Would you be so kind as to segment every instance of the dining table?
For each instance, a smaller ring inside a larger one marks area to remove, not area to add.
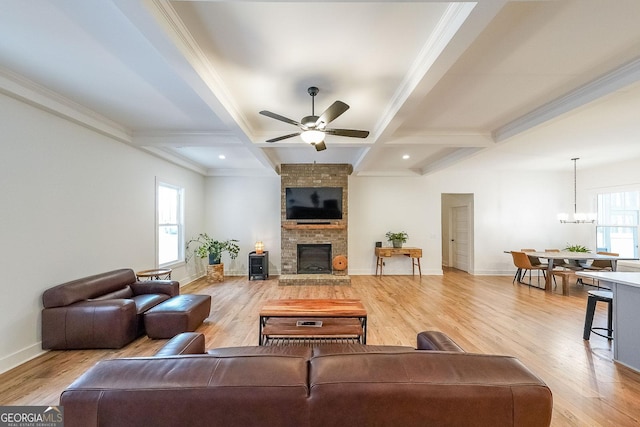
[[[622,260],[638,260],[638,257],[619,256],[609,255],[587,252],[571,252],[567,251],[551,252],[546,251],[542,252],[525,252],[529,256],[547,260],[548,264],[544,290],[551,291],[552,289],[552,285],[553,275],[552,271],[554,267],[559,265],[558,260],[577,261],[576,267],[571,269],[580,270],[584,268],[579,265],[582,264],[587,265],[588,261],[599,260],[607,260],[611,261],[612,269],[615,272],[617,268],[617,261]]]

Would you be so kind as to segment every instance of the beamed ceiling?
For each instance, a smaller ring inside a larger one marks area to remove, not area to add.
[[[572,157],[581,157],[581,168],[640,156],[640,24],[640,0],[546,0],[532,1],[482,0],[475,2],[416,1],[338,1],[320,2],[264,1],[66,0],[3,0],[0,4],[0,91],[206,175],[275,175],[282,163],[352,163],[355,175],[388,176],[422,176],[465,161],[494,168],[572,170]],[[265,109],[298,122],[311,113],[310,85],[320,88],[315,100],[316,116],[338,99],[351,106],[328,127],[369,130],[365,139],[326,135],[326,151],[317,151],[297,136],[269,144],[266,140],[298,131],[296,126],[258,114]]]

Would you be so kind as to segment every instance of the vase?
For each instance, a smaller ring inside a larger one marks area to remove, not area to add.
[[[403,244],[402,240],[393,240],[392,243],[394,248],[402,248]]]
[[[209,265],[213,265],[220,264],[221,258],[221,254],[217,253],[216,254],[212,253],[210,253],[209,256]]]

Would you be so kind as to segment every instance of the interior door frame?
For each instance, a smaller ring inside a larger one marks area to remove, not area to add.
[[[442,239],[443,267],[452,267],[453,262],[452,243],[453,223],[452,225],[453,208],[465,206],[468,211],[468,227],[469,233],[466,250],[468,255],[468,273],[473,274],[474,270],[474,193],[442,193],[441,196],[442,219],[441,230]]]

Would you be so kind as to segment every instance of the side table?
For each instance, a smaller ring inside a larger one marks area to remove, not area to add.
[[[166,268],[160,268],[158,269],[153,269],[140,271],[136,272],[136,276],[137,280],[147,279],[148,280],[171,280],[172,269]]]
[[[260,255],[254,251],[249,253],[249,272],[248,277],[250,281],[253,278],[258,277],[263,280],[267,279],[269,275],[268,256],[268,251],[263,251]]]

